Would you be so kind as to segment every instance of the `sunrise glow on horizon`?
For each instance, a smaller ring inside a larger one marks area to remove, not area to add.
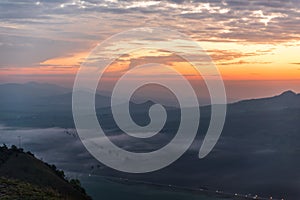
[[[210,3],[206,2],[174,1],[139,1],[129,3],[122,1],[67,1],[63,3],[44,1],[38,3],[31,1],[21,2],[2,2],[2,9],[9,6],[20,11],[18,16],[11,16],[11,10],[0,11],[7,20],[0,23],[1,30],[1,52],[0,71],[1,83],[23,83],[31,81],[44,82],[57,84],[71,88],[76,74],[81,64],[97,45],[115,34],[135,28],[144,27],[166,27],[188,35],[204,49],[217,67],[224,80],[230,96],[235,99],[262,96],[262,91],[267,91],[266,96],[290,89],[300,93],[300,61],[299,57],[300,47],[298,26],[300,9],[291,2],[275,2],[262,3],[261,1],[241,2],[221,0]],[[160,60],[178,69],[192,77],[193,70],[186,70],[185,63],[172,55],[165,52],[152,53],[146,51],[127,56],[124,60],[114,63],[116,69],[126,68],[133,63],[142,64],[155,60]],[[151,72],[163,75],[163,71],[156,70]],[[116,50],[119,44],[111,48]],[[110,73],[114,73],[112,65]],[[144,16],[144,12],[150,13]],[[151,73],[145,71],[145,75]],[[141,79],[144,74],[140,74]]]

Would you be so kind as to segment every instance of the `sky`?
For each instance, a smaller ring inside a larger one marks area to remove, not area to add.
[[[0,83],[16,82],[21,83],[32,81],[53,83],[68,87],[72,87],[77,70],[96,46],[115,34],[135,28],[146,27],[161,27],[177,31],[185,34],[198,43],[208,54],[218,69],[225,83],[227,95],[230,100],[261,97],[277,94],[286,90],[293,90],[300,93],[300,0],[268,0],[264,1],[258,0],[245,1],[241,0],[203,0],[187,1],[183,0],[155,1],[89,0],[83,1],[43,0],[39,1],[23,0],[10,1],[6,0],[0,0]],[[115,63],[115,67],[151,62],[156,59],[180,68],[182,63],[173,55],[162,51],[154,53],[141,51]],[[156,71],[151,73],[159,74],[163,71]],[[113,44],[112,49],[116,48],[118,44]]]

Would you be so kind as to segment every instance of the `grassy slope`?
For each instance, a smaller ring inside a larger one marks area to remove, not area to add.
[[[0,200],[9,200],[13,199],[18,200],[38,200],[42,199],[49,200],[58,200],[65,199],[58,192],[52,189],[40,187],[18,180],[13,179],[1,178],[0,176]]]
[[[0,151],[0,177],[5,177],[11,179],[16,179],[29,184],[35,185],[39,187],[57,191],[60,194],[65,198],[63,199],[82,200],[89,199],[80,189],[76,188],[71,184],[63,178],[57,174],[57,172],[43,162],[37,159],[33,156],[26,153],[15,151],[9,150],[4,151]]]

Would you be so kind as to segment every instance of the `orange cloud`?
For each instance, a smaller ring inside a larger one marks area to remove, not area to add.
[[[40,64],[40,65],[57,66],[79,66],[84,60],[87,56],[88,56],[89,52],[78,52],[80,53],[75,53],[71,55],[64,57],[60,57],[47,60],[41,63]]]

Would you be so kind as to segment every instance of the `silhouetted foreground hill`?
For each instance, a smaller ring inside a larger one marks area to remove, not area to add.
[[[24,153],[22,149],[19,149],[14,146],[10,149],[3,145],[0,149],[0,199],[57,199],[80,200],[87,200],[92,199],[86,195],[85,190],[80,186],[80,182],[77,180],[73,180],[67,181],[65,178],[64,172],[56,169],[55,165],[50,165],[39,160],[30,152]]]

